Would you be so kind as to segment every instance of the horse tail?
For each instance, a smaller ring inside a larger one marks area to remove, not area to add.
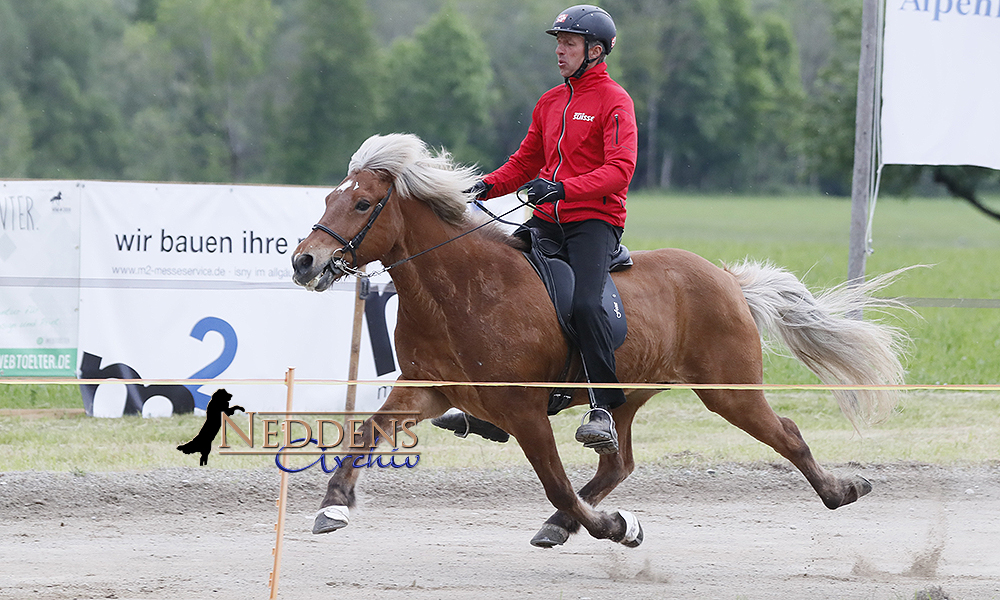
[[[904,370],[899,357],[910,340],[904,330],[876,321],[868,321],[852,317],[869,308],[881,312],[891,308],[913,311],[896,300],[875,298],[873,294],[891,284],[906,268],[879,276],[859,285],[842,284],[815,296],[791,273],[774,265],[748,260],[726,268],[739,283],[761,336],[765,350],[770,348],[769,336],[776,337],[826,385],[890,386],[903,384]],[[857,390],[834,390],[834,395],[842,411],[856,429],[859,423],[874,423],[889,417],[898,402],[898,390],[873,388]]]

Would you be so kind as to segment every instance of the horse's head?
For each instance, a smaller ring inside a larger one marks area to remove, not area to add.
[[[423,141],[411,134],[373,135],[363,143],[352,157],[347,178],[327,196],[325,212],[308,237],[297,247],[293,256],[294,282],[313,290],[323,291],[339,278],[374,260],[382,260],[404,237],[405,227],[416,228],[414,224],[404,225],[404,213],[418,204],[426,207],[441,223],[454,227],[465,226],[472,185],[479,179],[475,168],[456,165],[447,151],[432,152]]]
[[[374,260],[378,260],[390,248],[394,233],[388,223],[389,218],[377,219],[395,191],[391,176],[381,171],[357,170],[352,172],[326,197],[324,213],[309,235],[297,247],[292,258],[294,283],[315,291],[323,291],[343,276]]]

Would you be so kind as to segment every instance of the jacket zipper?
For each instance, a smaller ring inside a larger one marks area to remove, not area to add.
[[[616,112],[614,116],[615,122],[615,144],[618,145],[619,141],[619,117],[617,113]]]
[[[562,114],[562,125],[559,137],[557,141],[557,152],[559,159],[552,176],[552,181],[557,181],[557,175],[563,161],[563,157],[561,149],[561,143],[564,137],[566,128],[566,116],[575,91],[571,83],[567,78],[566,84],[570,90],[570,94]]]

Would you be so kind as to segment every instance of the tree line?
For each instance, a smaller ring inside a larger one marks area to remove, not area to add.
[[[460,160],[492,171],[514,151],[526,131],[534,103],[545,90],[561,82],[554,61],[554,40],[544,33],[566,0],[61,0],[0,2],[0,178],[73,178],[331,185],[343,177],[350,155],[368,135],[406,130],[452,152]],[[808,189],[841,194],[850,192],[861,4],[850,0],[607,0],[602,3],[618,24],[618,44],[608,60],[610,72],[634,97],[640,134],[639,162],[632,187],[767,192]],[[910,186],[925,176],[913,169],[886,178]]]

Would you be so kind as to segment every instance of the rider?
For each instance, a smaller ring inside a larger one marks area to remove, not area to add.
[[[504,195],[521,188],[527,192],[528,201],[535,206],[533,215],[524,225],[538,230],[542,237],[561,242],[560,256],[568,261],[575,275],[572,324],[578,335],[585,372],[590,383],[617,383],[611,327],[602,307],[603,288],[612,255],[618,249],[626,217],[626,194],[635,168],[637,151],[637,129],[632,98],[608,75],[605,59],[616,43],[616,27],[609,13],[593,5],[576,5],[561,12],[546,33],[555,36],[559,72],[565,82],[545,93],[535,105],[527,135],[506,163],[488,175],[470,191],[482,199]],[[576,439],[601,454],[618,452],[617,437],[610,411],[625,402],[624,392],[617,388],[591,390],[591,409],[584,417],[585,421],[576,432]],[[465,433],[478,433],[490,439],[506,440],[506,434],[488,422],[460,415],[446,415],[433,421],[437,425]]]

